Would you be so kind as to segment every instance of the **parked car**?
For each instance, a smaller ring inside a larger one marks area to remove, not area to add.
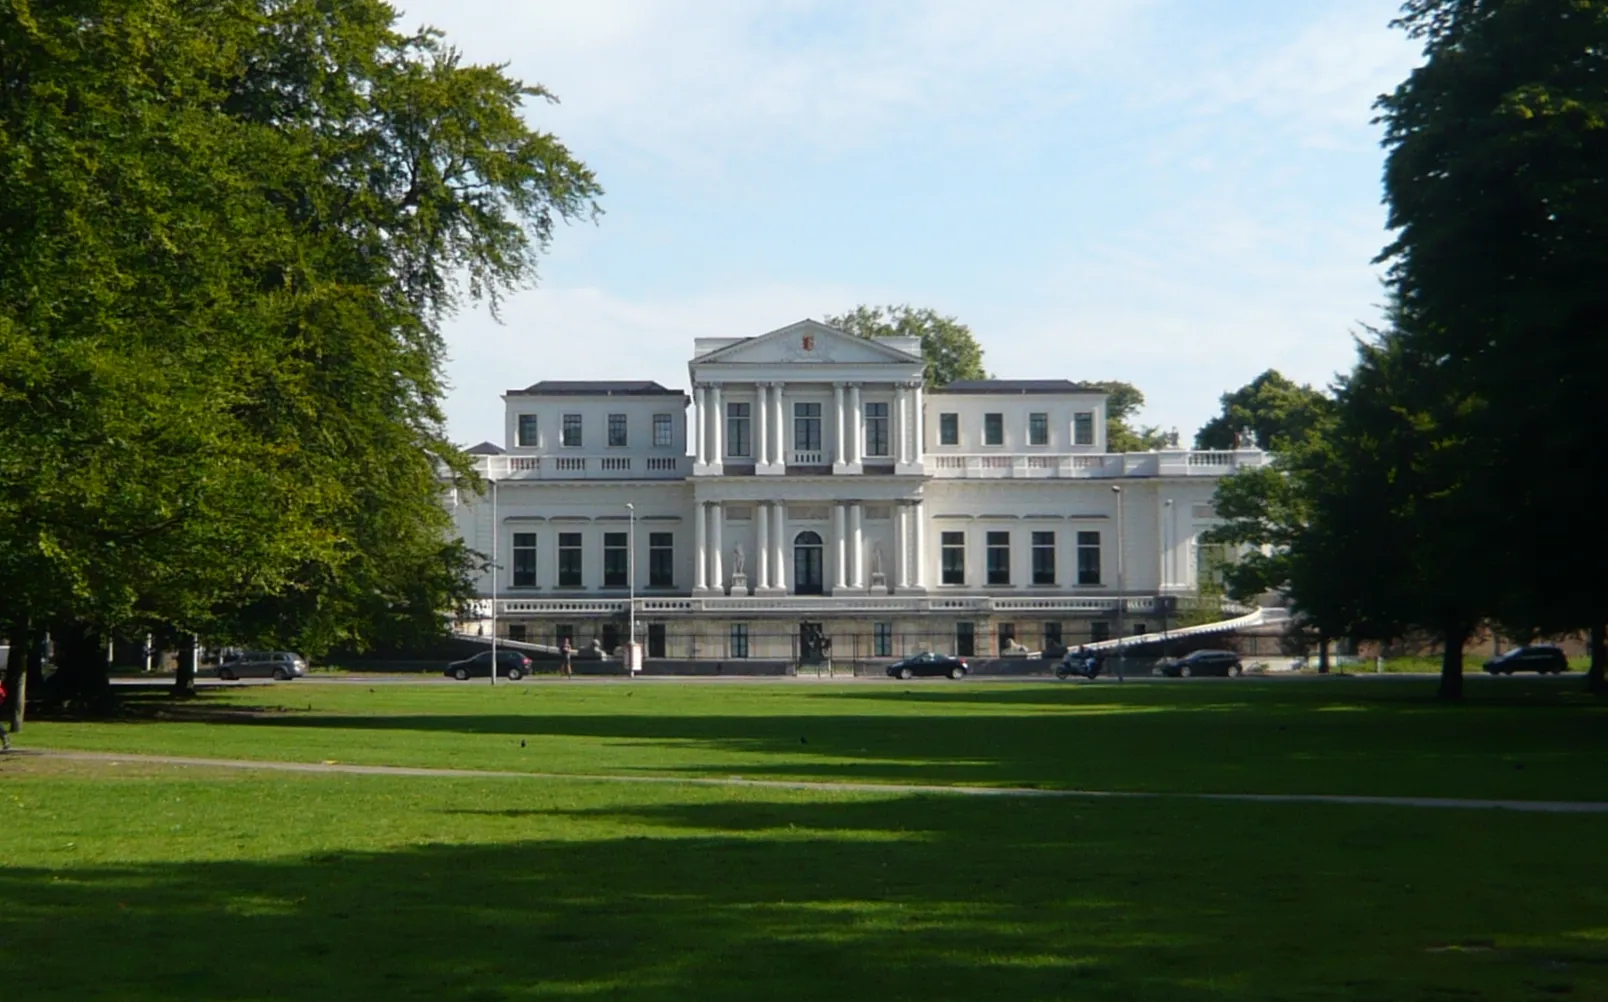
[[[1235,652],[1224,650],[1198,650],[1181,657],[1164,659],[1157,664],[1154,670],[1155,674],[1171,677],[1220,676],[1238,676],[1243,674],[1243,667],[1239,657]]]
[[[1485,662],[1483,667],[1486,672],[1492,674],[1511,674],[1515,671],[1534,671],[1544,674],[1565,672],[1569,669],[1567,657],[1559,647],[1548,645],[1528,645],[1512,649]]]
[[[442,674],[462,681],[473,677],[490,677],[493,653],[487,650],[467,659],[450,663]],[[504,649],[497,651],[498,675],[516,682],[531,671],[531,659],[519,651]]]
[[[246,651],[227,654],[214,670],[214,675],[222,680],[256,677],[286,680],[306,676],[308,665],[303,657],[293,652],[258,652]]]
[[[890,677],[907,679],[917,676],[947,676],[954,679],[959,679],[965,676],[968,671],[966,659],[930,652],[922,652],[889,665],[886,672]]]
[[[1102,660],[1097,653],[1077,650],[1067,652],[1057,665],[1055,672],[1057,679],[1063,679],[1075,675],[1091,679],[1096,677],[1101,673]]]

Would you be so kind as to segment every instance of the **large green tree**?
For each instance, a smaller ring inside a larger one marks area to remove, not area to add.
[[[1470,519],[1443,528],[1446,549],[1465,548],[1457,563],[1481,566],[1488,613],[1523,630],[1590,629],[1594,635],[1593,686],[1602,687],[1601,630],[1608,617],[1608,584],[1590,558],[1608,543],[1595,492],[1586,488],[1595,451],[1608,434],[1608,413],[1599,404],[1601,374],[1608,369],[1608,143],[1608,3],[1603,0],[1410,0],[1399,24],[1424,43],[1425,63],[1381,103],[1388,155],[1384,184],[1397,239],[1384,251],[1416,351],[1434,361],[1433,378],[1457,404],[1444,453],[1464,474]]]
[[[0,617],[25,634],[49,622],[68,675],[93,679],[106,633],[166,626],[178,634],[276,640],[316,649],[424,627],[466,592],[469,555],[446,541],[448,524],[438,501],[442,470],[467,480],[467,466],[441,427],[441,322],[467,294],[491,300],[531,279],[557,219],[594,212],[597,182],[558,142],[524,123],[521,102],[548,96],[489,67],[465,65],[435,32],[397,33],[393,8],[376,0],[228,0],[202,5],[165,0],[79,0],[75,3],[13,4],[0,18],[0,356]]]
[[[1234,448],[1242,432],[1249,430],[1255,434],[1257,443],[1271,451],[1278,452],[1306,438],[1320,423],[1332,402],[1326,395],[1308,385],[1295,383],[1271,368],[1240,389],[1223,395],[1221,412],[1206,423],[1195,436],[1195,447],[1201,449],[1224,450]]]
[[[929,308],[917,308],[907,305],[872,306],[861,305],[846,314],[823,317],[824,324],[861,337],[870,338],[898,336],[919,338],[925,364],[925,383],[930,388],[943,386],[955,381],[987,378],[983,363],[983,351],[969,327],[954,317],[942,315]]]
[[[1113,453],[1137,452],[1163,448],[1171,443],[1171,437],[1156,426],[1135,425],[1134,420],[1145,401],[1144,393],[1131,383],[1114,380],[1104,380],[1090,384],[1107,393],[1107,451]]]

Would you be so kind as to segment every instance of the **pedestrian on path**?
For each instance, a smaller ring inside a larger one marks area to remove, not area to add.
[[[572,657],[573,651],[569,640],[566,636],[561,642],[561,653],[562,657],[561,672],[564,678],[568,678],[572,677]]]

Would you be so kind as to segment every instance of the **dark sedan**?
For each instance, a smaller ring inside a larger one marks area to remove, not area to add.
[[[907,679],[917,676],[946,676],[953,679],[959,679],[967,675],[968,669],[965,659],[931,652],[923,652],[888,665],[886,672],[890,677]]]
[[[1516,648],[1485,662],[1484,669],[1489,674],[1511,674],[1515,671],[1535,671],[1542,674],[1567,672],[1569,668],[1567,657],[1559,647],[1548,645],[1528,645]]]
[[[1240,676],[1244,671],[1239,657],[1235,652],[1223,650],[1197,650],[1182,657],[1165,659],[1158,663],[1155,669],[1156,674],[1171,677],[1222,676]]]
[[[449,664],[443,673],[459,680],[466,680],[472,677],[490,677],[493,653],[488,650],[470,658]],[[517,681],[531,672],[531,659],[525,655],[515,650],[499,650],[497,654],[498,675],[512,681]]]

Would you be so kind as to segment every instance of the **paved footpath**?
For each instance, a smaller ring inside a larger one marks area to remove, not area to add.
[[[501,771],[366,765],[331,762],[313,763],[45,750],[32,750],[9,753],[90,762],[155,764],[313,773],[486,779],[491,778],[705,786],[862,793],[882,793],[1031,798],[1184,799],[1239,802],[1344,804],[1438,809],[1501,810],[1536,813],[1608,814],[1608,802],[1511,800],[1308,794],[1211,794],[1110,791],[950,785],[756,779],[740,777],[679,777]]]

